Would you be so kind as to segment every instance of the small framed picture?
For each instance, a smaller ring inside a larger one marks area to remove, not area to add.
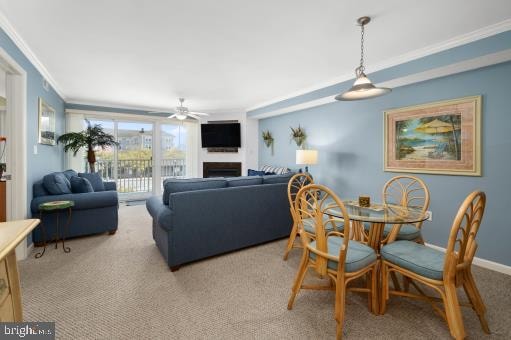
[[[474,176],[481,176],[481,96],[467,97],[384,111],[384,171]]]
[[[38,141],[40,144],[51,145],[56,145],[55,121],[56,117],[56,113],[54,109],[49,105],[41,98],[39,96],[39,137]]]

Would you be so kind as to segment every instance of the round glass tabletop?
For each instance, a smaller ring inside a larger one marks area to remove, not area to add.
[[[369,222],[391,224],[401,224],[421,222],[428,218],[427,214],[422,212],[420,208],[404,207],[399,205],[387,204],[371,204],[370,207],[360,207],[358,201],[350,200],[343,200],[346,209],[351,220]],[[333,208],[325,210],[325,214],[333,217],[342,218],[342,212],[338,209]]]

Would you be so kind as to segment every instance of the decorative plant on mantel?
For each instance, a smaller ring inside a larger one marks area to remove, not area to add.
[[[115,141],[114,137],[104,131],[100,124],[91,125],[90,121],[86,120],[87,128],[80,132],[72,132],[61,135],[56,142],[64,144],[64,152],[72,151],[75,156],[83,148],[87,148],[87,160],[89,164],[90,172],[95,172],[95,166],[96,158],[94,149],[99,147],[104,150],[108,147],[118,147],[119,143]]]
[[[271,146],[271,154],[273,157],[274,153],[274,139],[270,131],[268,130],[262,132],[262,137],[266,147],[270,148]]]
[[[290,127],[292,132],[291,135],[291,139],[294,140],[294,141],[299,148],[301,148],[305,147],[305,144],[307,136],[304,129],[299,125],[297,128]]]

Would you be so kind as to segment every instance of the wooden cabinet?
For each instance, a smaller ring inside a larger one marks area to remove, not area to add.
[[[0,223],[0,322],[18,322],[22,321],[21,292],[15,250],[16,246],[39,224],[39,220],[35,219],[25,220],[6,222]]]

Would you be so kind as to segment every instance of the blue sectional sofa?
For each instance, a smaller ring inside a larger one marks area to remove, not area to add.
[[[90,174],[78,174],[72,170],[68,170],[64,172],[55,173],[45,176],[43,180],[38,181],[33,184],[33,198],[31,202],[31,210],[33,218],[40,218],[39,205],[46,202],[64,200],[69,200],[74,201],[71,223],[65,234],[65,238],[70,238],[107,232],[114,235],[118,227],[118,195],[116,189],[116,183],[112,182],[103,182],[98,176],[95,182],[95,177]],[[72,193],[69,180],[73,177],[85,177],[90,179],[93,187],[89,189],[94,191],[79,193]],[[56,217],[56,213],[43,213],[43,221],[46,232],[46,241],[52,239],[55,233]],[[33,232],[32,236],[34,244],[41,244],[43,241],[42,229],[39,225]],[[67,216],[67,212],[60,212],[60,226],[61,230],[65,226]],[[69,181],[64,181],[65,177]]]
[[[172,271],[176,270],[183,264],[289,236],[292,224],[287,197],[287,184],[292,174],[282,175],[226,178],[188,179],[170,179],[165,181],[163,197],[153,197],[146,201],[147,208],[153,219],[152,228],[154,241]]]

